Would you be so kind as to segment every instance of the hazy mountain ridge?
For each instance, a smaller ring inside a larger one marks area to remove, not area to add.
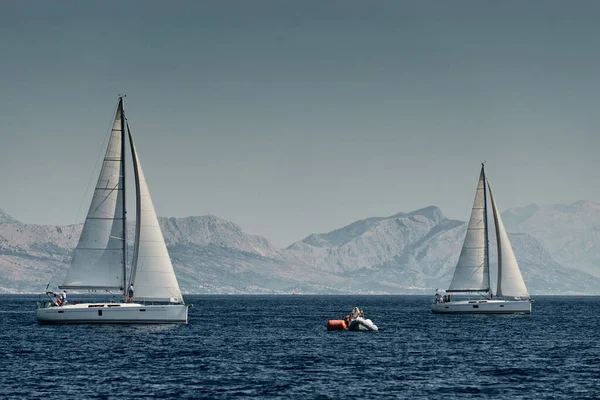
[[[321,235],[313,234],[301,241],[293,244],[286,249],[286,256],[291,259],[302,262],[314,264],[317,268],[337,273],[351,271],[357,269],[369,269],[393,259],[404,251],[406,247],[422,239],[432,231],[436,225],[445,219],[438,208],[431,207],[409,213],[401,213],[385,218],[372,218],[355,222],[343,228]]]
[[[64,227],[14,223],[0,224],[0,285],[6,289],[23,291],[43,289],[51,276],[66,273],[66,266],[70,261],[72,249],[75,245],[81,230],[81,226],[68,226]]]
[[[508,230],[517,233],[528,233],[537,238],[556,260],[562,264],[596,275],[600,275],[600,203],[585,201],[578,201],[571,204],[559,204],[539,206],[535,205],[512,209],[505,211],[502,216]]]
[[[180,218],[160,218],[158,219],[183,291],[198,293],[269,293],[290,292],[302,282],[302,286],[311,292],[336,292],[335,287],[328,287],[326,283],[310,284],[311,279],[317,280],[328,276],[299,266],[290,267],[277,249],[264,238],[243,233],[239,226],[213,216]],[[72,250],[76,245],[83,225],[58,226],[23,224],[0,224],[0,289],[4,292],[13,290],[22,291],[41,291],[50,280],[56,286],[65,274],[71,259]],[[128,242],[133,243],[135,221],[128,223]],[[133,248],[129,246],[129,260],[131,260]]]
[[[205,246],[211,245],[234,248],[251,253],[255,253],[264,257],[280,257],[280,250],[276,248],[265,238],[258,236],[244,233],[240,227],[233,223],[211,215],[200,217],[170,218],[160,218],[160,222],[164,237],[167,245],[180,244],[184,243]]]
[[[347,277],[349,287],[390,292],[428,292],[434,287],[447,288],[458,259],[466,231],[466,223],[445,218],[438,207],[429,207],[410,213],[401,213],[385,218],[372,218],[356,222],[345,227],[323,235],[313,235],[287,248],[296,262],[312,262],[320,269]],[[555,261],[547,250],[531,234],[509,234],[509,236],[524,276],[531,293],[597,293],[599,280],[585,273],[568,268]],[[491,281],[494,288],[497,274],[497,256],[495,232],[490,228],[490,247]]]
[[[431,206],[412,212],[360,220],[325,234],[314,234],[284,249],[278,249],[263,237],[246,234],[234,223],[212,216],[159,219],[182,290],[192,293],[383,293],[429,293],[437,287],[444,288],[449,284],[459,255],[466,228],[465,222],[447,219],[437,207]],[[41,291],[53,275],[53,285],[64,276],[83,225],[49,226],[15,223],[0,224],[0,291]],[[548,250],[530,234],[509,234],[530,293],[598,293],[600,280],[584,272],[573,270],[556,261]],[[529,221],[544,207],[508,210],[506,222]],[[493,286],[495,285],[496,257],[494,230],[490,228],[490,254]],[[129,222],[127,239],[133,244],[134,222]]]
[[[0,210],[0,224],[9,223],[17,224],[20,223],[20,222],[10,215],[1,209]]]

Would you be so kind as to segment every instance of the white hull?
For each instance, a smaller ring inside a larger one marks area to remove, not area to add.
[[[38,307],[37,312],[37,318],[42,323],[54,323],[59,324],[74,323],[143,324],[182,323],[187,323],[188,315],[188,306],[181,304],[149,305],[145,305],[136,303],[92,303],[90,304],[79,304],[54,307]]]
[[[361,317],[358,318],[353,320],[352,320],[349,325],[347,329],[347,330],[352,331],[378,331],[378,327],[369,319],[365,319]]]
[[[531,300],[457,300],[459,301],[441,302],[436,302],[431,307],[433,313],[475,314],[508,314],[523,313],[527,314],[531,313]]]

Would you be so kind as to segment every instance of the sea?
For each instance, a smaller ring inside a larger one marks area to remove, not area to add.
[[[188,325],[40,325],[35,317],[36,295],[0,295],[0,399],[182,399],[255,398],[320,399],[361,398],[451,399],[478,398],[505,399],[600,399],[600,297],[536,297],[532,315],[437,315],[430,312],[431,296],[399,296],[217,295],[185,296],[186,303],[192,303]],[[380,328],[379,332],[326,331],[326,320],[342,318],[356,305]],[[71,293],[69,301],[77,301],[77,295]]]

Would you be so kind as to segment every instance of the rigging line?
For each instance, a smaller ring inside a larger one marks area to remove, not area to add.
[[[93,170],[91,174],[83,197],[80,203],[75,220],[72,226],[71,233],[68,239],[69,241],[72,237],[84,203],[88,193],[98,165],[103,150],[108,139],[112,134],[112,127],[114,123],[114,119],[116,115],[118,108],[118,104],[116,108],[112,115],[110,124],[105,135],[102,145],[100,147]],[[122,135],[123,138],[123,132]]]

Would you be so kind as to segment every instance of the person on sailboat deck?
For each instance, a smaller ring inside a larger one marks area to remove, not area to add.
[[[54,306],[58,306],[58,299],[56,293],[55,293],[51,299],[51,305]]]
[[[62,306],[67,304],[67,297],[66,290],[63,290],[63,293],[61,293],[59,298],[60,298]]]
[[[133,302],[134,296],[134,290],[133,283],[131,283],[129,288],[128,291],[128,300],[130,303]]]

